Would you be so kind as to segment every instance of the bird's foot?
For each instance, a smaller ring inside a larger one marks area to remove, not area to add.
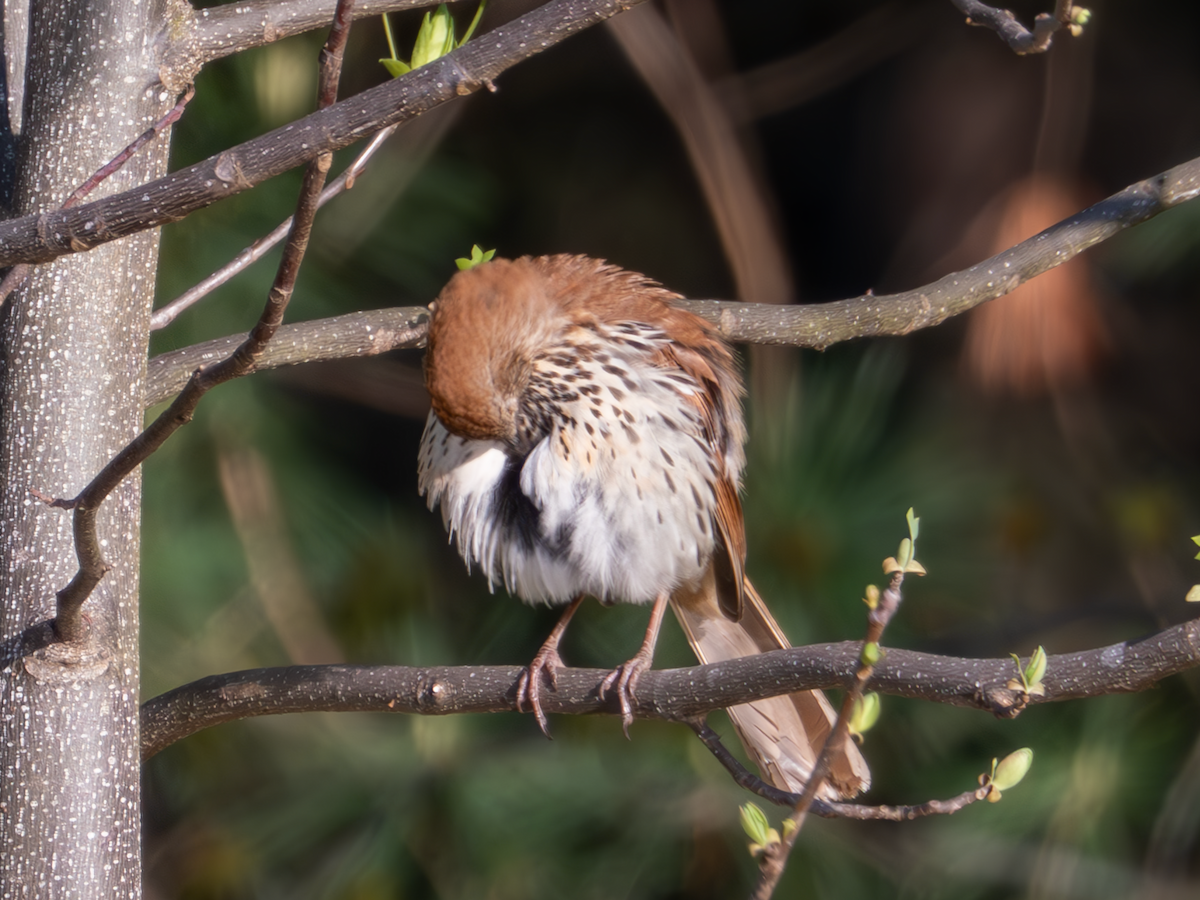
[[[611,689],[615,689],[621,712],[623,730],[627,739],[629,735],[629,726],[633,720],[632,706],[635,701],[636,684],[642,673],[651,668],[653,651],[644,647],[635,656],[608,674],[601,683],[598,692],[601,699],[605,699],[607,692]]]
[[[523,669],[517,681],[516,696],[517,710],[524,712],[527,708],[535,714],[538,725],[547,738],[551,738],[548,728],[548,723],[540,702],[540,692],[541,678],[544,674],[552,689],[557,690],[557,669],[565,667],[555,645],[548,642],[538,652],[528,666]]]

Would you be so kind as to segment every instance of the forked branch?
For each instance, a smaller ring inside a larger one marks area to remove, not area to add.
[[[251,333],[228,357],[213,366],[196,370],[169,408],[138,436],[121,450],[75,498],[50,500],[50,506],[74,510],[74,541],[79,569],[68,585],[58,592],[54,630],[61,641],[80,641],[88,632],[81,608],[108,570],[97,533],[96,514],[103,501],[135,469],[183,425],[190,421],[201,398],[213,387],[249,372],[280,326],[292,293],[307,246],[321,191],[332,160],[332,153],[321,153],[308,164],[278,271],[259,319]],[[330,36],[321,52],[319,105],[329,106],[335,96],[354,0],[339,0]]]
[[[990,6],[978,0],[950,0],[954,5],[968,16],[966,23],[990,28],[1017,54],[1022,55],[1045,52],[1050,49],[1054,35],[1062,29],[1068,29],[1072,35],[1077,35],[1082,24],[1078,19],[1086,20],[1086,13],[1073,5],[1070,0],[1055,0],[1054,13],[1041,13],[1036,16],[1032,31],[1026,28],[1009,9]]]
[[[485,86],[510,67],[635,4],[642,0],[554,0],[512,22],[470,42],[436,61],[188,167],[128,191],[74,209],[24,217],[0,223],[0,267],[26,262],[44,262],[171,222],[326,154],[350,145],[394,124],[407,121],[437,106]]]

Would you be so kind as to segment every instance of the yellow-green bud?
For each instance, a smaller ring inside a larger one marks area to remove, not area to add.
[[[995,790],[1000,791],[1008,790],[1017,785],[1026,775],[1031,767],[1033,759],[1033,751],[1029,748],[1023,748],[1009,754],[995,766],[994,773],[991,783]]]
[[[770,830],[769,822],[761,809],[755,803],[746,803],[740,807],[739,816],[744,832],[757,845],[764,846],[768,843]]]
[[[865,596],[863,601],[872,611],[878,607],[880,592],[876,585],[871,584],[866,586]]]
[[[860,736],[874,726],[879,718],[881,710],[881,703],[878,693],[871,692],[865,694],[855,702],[849,725],[849,730],[852,735]]]
[[[863,664],[869,666],[875,666],[882,657],[882,652],[880,646],[877,642],[869,642],[864,644],[860,659]]]
[[[1043,647],[1039,645],[1030,660],[1024,671],[1025,679],[1030,686],[1037,685],[1041,683],[1045,674],[1047,666],[1047,657]]]

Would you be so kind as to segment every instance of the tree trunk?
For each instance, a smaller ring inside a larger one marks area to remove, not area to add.
[[[133,476],[107,501],[99,518],[100,539],[110,570],[84,608],[91,625],[88,639],[7,662],[0,676],[0,897],[112,898],[140,896],[140,835],[137,608],[140,483]],[[157,232],[151,231],[35,270],[23,289],[9,300],[0,323],[3,381],[0,396],[0,567],[4,584],[3,639],[54,615],[55,594],[76,572],[71,514],[36,502],[30,489],[55,496],[73,497],[141,427],[143,382],[158,246]],[[154,37],[161,28],[166,0],[30,0],[23,110],[9,119],[19,126],[13,205],[17,215],[54,208],[79,184],[155,120],[171,102],[155,84]],[[154,141],[95,194],[116,192],[165,172],[167,141]],[[9,98],[22,96],[21,86],[10,85]],[[15,5],[6,1],[6,24]]]

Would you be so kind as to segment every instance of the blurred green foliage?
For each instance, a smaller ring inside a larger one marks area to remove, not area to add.
[[[756,418],[745,496],[752,576],[795,643],[855,638],[863,632],[862,590],[905,534],[904,510],[922,515],[921,558],[930,575],[906,581],[906,602],[884,643],[960,655],[1055,654],[1138,636],[1188,616],[1178,585],[1197,581],[1188,536],[1200,531],[1194,348],[1197,211],[1188,206],[1112,242],[1095,260],[1120,347],[1092,386],[1068,398],[984,399],[959,375],[956,324],[929,333],[800,354],[785,401]],[[201,732],[163,753],[146,768],[148,892],[185,898],[706,898],[744,895],[755,871],[737,820],[744,796],[685,728],[635,722],[628,743],[615,720],[554,718],[548,743],[528,716],[422,718],[324,714],[253,720]],[[265,461],[293,560],[331,638],[349,662],[404,664],[521,664],[531,658],[557,616],[521,605],[470,577],[414,490],[420,422],[341,389],[333,366],[321,387],[286,371],[229,384],[205,399],[193,423],[145,465],[143,688],[147,697],[209,673],[289,663],[288,653],[253,585],[220,474],[223,458],[249,450]],[[473,243],[519,254],[582,251],[646,272],[692,297],[733,296],[721,249],[677,137],[599,28],[504,75],[499,93],[458,102],[457,119],[433,154],[403,131],[350,190],[321,213],[289,319],[429,302]],[[1191,673],[1143,694],[1032,708],[1015,721],[888,697],[864,748],[876,778],[870,802],[912,803],[969,790],[994,759],[1026,745],[1037,753],[1032,773],[1000,803],[910,824],[809,822],[778,897],[1149,897],[1162,879],[1197,879],[1199,686]],[[953,17],[904,54],[794,112],[765,119],[758,136],[804,298],[844,296],[918,272],[890,260],[914,209],[881,189],[904,133],[884,129],[909,73],[949,47],[990,55],[1001,74],[1041,64],[1012,57],[991,37]],[[175,138],[174,165],[186,165],[305,112],[322,35],[309,35],[209,65]],[[288,216],[298,180],[295,172],[166,228],[159,280],[165,303]],[[726,8],[732,52],[743,70],[814,44],[852,21],[842,4],[765,4],[750,35]],[[1169,34],[1153,55],[1138,25],[1098,6],[1097,104],[1129,102],[1123,91],[1105,92],[1121,53],[1173,62],[1137,73],[1144,92],[1199,79]],[[154,339],[158,351],[251,327],[271,279],[274,256],[232,281]],[[645,625],[645,610],[584,605],[563,646],[569,663],[610,667],[630,656]],[[1104,105],[1083,164],[1107,192],[1196,153],[1200,140],[1184,132],[1165,161],[1102,126],[1116,115]],[[386,48],[378,23],[360,22],[352,33],[343,95],[386,77],[375,61]],[[656,665],[689,665],[685,641],[669,625]],[[830,180],[847,192],[816,215],[809,191],[826,192]],[[410,46],[421,14],[395,16],[401,46]],[[403,352],[385,364],[416,379],[420,354]],[[1151,127],[1141,143],[1162,146]]]

